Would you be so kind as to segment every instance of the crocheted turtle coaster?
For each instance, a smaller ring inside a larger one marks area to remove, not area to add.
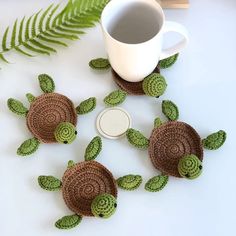
[[[177,105],[170,101],[166,100],[162,102],[162,111],[168,120],[164,122],[159,118],[154,119],[154,128],[151,134],[150,138],[146,138],[141,132],[132,128],[127,130],[126,136],[129,143],[135,147],[142,149],[147,149],[149,153],[149,156],[154,167],[161,172],[161,175],[155,176],[148,181],[145,185],[145,189],[151,192],[155,192],[159,191],[165,187],[168,181],[168,176],[181,177],[188,179],[194,179],[201,175],[203,167],[202,163],[203,159],[203,147],[210,150],[215,150],[220,148],[226,140],[226,132],[222,130],[211,134],[202,140],[199,135],[193,127],[183,122],[177,120],[179,117],[179,111]]]
[[[155,167],[163,173],[169,175],[175,176],[177,177],[181,177],[178,170],[178,163],[182,157],[188,154],[195,154],[202,162],[203,156],[203,149],[201,139],[197,132],[189,125],[183,122],[174,121],[170,121],[162,125],[158,128],[153,130],[150,138],[149,147],[149,155],[152,162]]]
[[[39,176],[38,179],[39,186],[44,189],[50,191],[62,190],[62,193],[64,201],[67,206],[74,214],[65,216],[56,221],[55,226],[60,229],[69,229],[78,225],[81,221],[83,216],[93,216],[106,219],[113,215],[115,213],[117,206],[117,190],[116,181],[109,170],[101,164],[94,160],[100,153],[102,149],[102,139],[98,136],[91,140],[86,149],[83,162],[76,163],[72,160],[68,162],[67,169],[64,173],[62,181],[52,176]]]
[[[40,143],[59,143],[70,144],[75,140],[77,133],[76,128],[78,115],[90,112],[96,107],[96,98],[90,98],[82,102],[79,106],[75,107],[70,99],[63,95],[54,92],[55,86],[53,79],[49,76],[45,74],[42,74],[38,76],[41,89],[45,93],[37,98],[29,92],[26,96],[30,104],[30,108],[28,109],[24,106],[22,102],[12,98],[8,99],[8,106],[10,110],[18,115],[26,117],[27,126],[33,137],[27,140],[18,148],[17,153],[18,155],[25,156],[32,154],[38,149]]]
[[[86,162],[82,162],[77,164],[73,168],[69,168],[65,173],[62,179],[63,184],[62,191],[63,197],[65,202],[69,209],[77,214],[87,216],[95,216],[92,212],[91,207],[92,202],[96,196],[105,193],[110,194],[117,198],[117,192],[116,183],[110,171],[103,166],[99,163],[95,161],[88,161]]]
[[[112,69],[112,77],[115,82],[118,86],[118,87],[127,93],[131,95],[145,95],[145,93],[143,87],[143,81],[137,82],[129,82],[123,79]],[[157,73],[160,74],[160,69],[158,65],[153,72],[153,73]]]

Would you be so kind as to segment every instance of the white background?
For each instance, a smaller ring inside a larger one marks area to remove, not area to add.
[[[81,37],[80,41],[72,42],[68,49],[59,49],[57,54],[50,57],[39,57],[31,59],[12,53],[8,57],[12,64],[8,65],[1,65],[0,78],[0,236],[13,236],[22,235],[26,236],[95,235],[144,235],[181,236],[236,235],[235,221],[236,217],[236,159],[235,155],[236,131],[235,119],[236,113],[236,4],[235,0],[192,0],[190,10],[165,10],[167,19],[180,22],[188,28],[190,35],[190,43],[172,69],[162,71],[168,82],[168,89],[162,99],[171,99],[178,104],[180,111],[180,119],[189,123],[198,130],[202,137],[221,128],[228,132],[228,140],[222,149],[214,152],[205,151],[204,170],[200,178],[193,181],[171,178],[167,187],[160,193],[151,193],[144,191],[144,184],[135,192],[119,191],[117,214],[107,220],[84,218],[79,227],[68,231],[60,231],[54,227],[54,223],[58,218],[71,213],[64,204],[61,193],[43,191],[37,184],[37,175],[47,175],[62,176],[68,160],[82,161],[85,148],[88,142],[96,135],[95,118],[104,107],[102,101],[105,95],[116,88],[109,73],[96,73],[88,68],[88,61],[93,58],[106,56],[100,27],[87,30],[87,34]],[[78,139],[71,145],[42,145],[36,154],[28,158],[20,158],[16,156],[16,148],[26,139],[31,137],[26,128],[25,119],[16,116],[8,111],[6,101],[10,96],[21,100],[27,104],[24,94],[30,92],[37,96],[41,94],[36,77],[41,73],[49,73],[56,81],[56,91],[69,96],[76,104],[93,95],[98,98],[98,108],[92,113],[78,119]],[[104,140],[104,149],[98,160],[109,168],[116,177],[130,173],[142,174],[145,182],[158,173],[151,164],[146,151],[140,151],[133,148],[124,139],[119,141]],[[145,97],[129,97],[122,107],[129,111],[133,119],[133,127],[143,131],[148,137],[151,132],[154,118],[161,115],[160,107],[161,101]],[[30,15],[42,7],[46,7],[55,0],[34,1],[24,0],[18,1],[0,0],[0,33],[9,24],[13,24],[15,16]]]

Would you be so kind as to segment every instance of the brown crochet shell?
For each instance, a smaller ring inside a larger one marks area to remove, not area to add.
[[[112,69],[112,71],[113,79],[120,89],[121,89],[131,95],[145,95],[145,94],[142,87],[142,82],[144,81],[136,82],[129,82],[123,79]],[[153,72],[154,73],[160,73],[160,70],[158,65]]]
[[[177,177],[181,177],[178,171],[178,163],[181,158],[185,155],[194,154],[201,160],[203,159],[203,149],[201,139],[198,133],[189,125],[183,122],[173,121],[175,122],[168,122],[153,130],[150,139],[149,151],[149,155],[154,166],[163,173],[169,175]]]
[[[91,204],[95,197],[100,194],[107,193],[117,197],[117,191],[116,182],[111,172],[98,162],[94,161],[85,161],[75,165],[74,167],[67,169],[63,176],[62,183],[62,192],[64,200],[68,208],[75,213],[80,215],[87,216],[93,216],[91,209]]]
[[[54,132],[58,124],[62,122],[69,122],[76,126],[77,122],[77,114],[73,104],[70,99],[63,95],[55,93],[47,93],[49,94],[44,94],[36,98],[36,99],[31,105],[29,111],[27,115],[27,126],[30,131],[33,135],[35,137],[40,141],[44,143],[55,143],[56,141],[54,136]]]

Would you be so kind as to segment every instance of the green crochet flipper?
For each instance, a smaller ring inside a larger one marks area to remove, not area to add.
[[[36,151],[41,143],[57,143],[70,144],[75,140],[77,133],[76,127],[78,115],[86,114],[94,110],[96,106],[96,98],[92,97],[82,102],[79,106],[75,107],[69,98],[61,94],[54,92],[55,86],[53,79],[47,74],[42,74],[38,76],[41,90],[45,93],[43,95],[36,97],[30,93],[26,94],[27,99],[30,104],[29,109],[24,106],[22,102],[12,98],[8,99],[7,103],[9,108],[13,113],[26,118],[27,127],[33,137],[23,142],[17,150],[17,154],[21,156],[28,156]]]
[[[145,185],[146,191],[155,192],[162,190],[166,185],[170,176],[189,179],[195,179],[201,175],[203,168],[202,162],[203,160],[203,148],[211,150],[215,150],[221,147],[224,143],[226,139],[226,132],[222,130],[212,134],[202,140],[196,130],[188,124],[180,121],[177,121],[179,117],[179,111],[177,105],[171,101],[165,100],[162,103],[162,111],[168,120],[163,122],[159,117],[154,120],[154,128],[150,137],[151,138],[146,138],[142,133],[134,129],[129,129],[126,134],[128,142],[139,149],[147,149],[152,163],[155,168],[160,171],[160,174],[151,178]]]

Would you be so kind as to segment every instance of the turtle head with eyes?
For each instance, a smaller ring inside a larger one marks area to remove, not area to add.
[[[194,179],[200,176],[202,172],[202,163],[198,158],[198,157],[192,154],[191,155],[187,155],[183,157],[179,160],[178,167],[178,171],[181,176],[181,177],[189,179]]]
[[[54,134],[56,141],[59,143],[67,144],[71,144],[76,138],[77,132],[76,128],[72,123],[68,122],[61,122],[56,128]]]

